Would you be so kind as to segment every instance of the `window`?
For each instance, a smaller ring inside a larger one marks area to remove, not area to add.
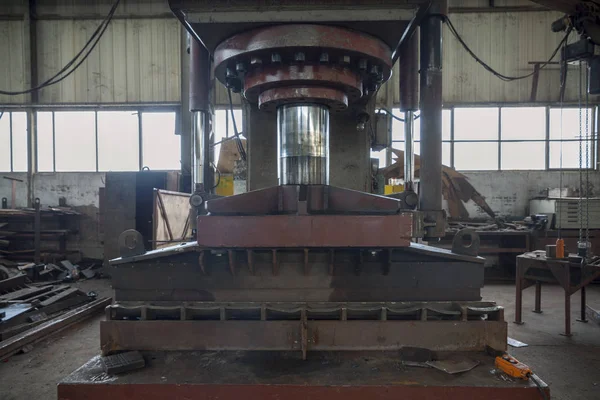
[[[43,172],[51,172],[55,170],[54,159],[54,118],[52,112],[37,112],[37,147],[38,167],[38,171]]]
[[[7,112],[0,111],[0,171],[11,172],[23,172],[27,171],[28,158],[27,149],[27,116],[26,112]]]
[[[579,108],[563,108],[562,113],[559,108],[539,107],[458,107],[443,110],[442,141],[442,164],[464,171],[485,170],[540,170],[558,168],[579,168],[580,141]],[[582,109],[582,137],[581,150],[583,167],[593,168],[596,160],[596,108],[589,108],[586,115],[586,110]],[[404,150],[404,122],[393,118],[392,127],[392,142],[393,148]],[[420,129],[420,117],[415,122],[415,154],[421,154]],[[405,118],[399,109],[393,109],[394,115]],[[588,133],[586,138],[586,120]],[[586,163],[586,150],[588,154]]]
[[[595,157],[594,144],[594,124],[593,109],[581,109],[581,129],[580,126],[580,112],[579,108],[558,108],[551,108],[549,112],[550,129],[549,132],[549,168],[579,168],[579,158],[581,153],[581,163],[584,168],[592,168]],[[588,124],[588,137],[586,137],[586,120]],[[586,150],[588,154],[586,163]]]
[[[219,164],[218,163],[221,147],[219,143],[224,139],[235,135],[235,131],[232,118],[231,117],[231,113],[229,109],[221,109],[215,111],[213,127],[214,135],[214,155],[215,165]],[[242,109],[234,109],[234,115],[238,133],[242,133]]]
[[[96,171],[96,141],[95,112],[91,111],[64,111],[54,113],[55,163],[55,171],[60,172]]]
[[[452,126],[451,122],[452,116],[451,110],[444,109],[442,112],[442,163],[447,166],[451,166],[451,134]],[[394,119],[392,121],[392,147],[396,149],[404,151],[405,142],[404,141],[405,137],[404,126],[404,122]],[[421,144],[420,117],[415,119],[413,128],[414,132],[414,151],[416,155],[420,155],[421,151]],[[404,119],[403,113],[398,109],[393,109],[393,114]],[[416,115],[419,115],[417,111]]]
[[[545,148],[546,132],[546,107],[505,107],[501,109],[501,170],[543,170],[546,166]]]
[[[177,170],[181,168],[181,159],[180,136],[175,134],[175,130],[176,116],[175,112],[142,112],[142,145],[143,149],[142,154],[143,165],[151,170]]]
[[[139,167],[139,121],[137,112],[129,111],[103,111],[97,113],[98,137],[98,171],[136,171]]]

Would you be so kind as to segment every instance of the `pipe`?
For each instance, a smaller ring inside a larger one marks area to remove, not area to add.
[[[421,24],[420,61],[420,84],[421,154],[419,208],[424,211],[437,211],[442,210],[442,19],[436,15],[431,15]],[[433,4],[430,10],[430,14],[444,14],[446,7],[446,1],[441,1]]]
[[[277,110],[278,144],[278,177],[280,185],[306,185],[310,184],[325,185],[329,184],[329,109],[322,105],[313,104],[309,105],[281,105]]]
[[[419,50],[418,46],[419,42],[419,36],[416,31],[407,41],[405,45],[401,47],[400,52],[399,75],[400,111],[404,112],[409,111],[417,111],[419,107]]]
[[[210,93],[210,68],[211,64],[209,52],[202,44],[191,38],[190,43],[190,108],[192,116],[192,190],[209,192],[212,185],[213,175],[210,164],[210,145],[209,140],[211,128]]]
[[[405,111],[405,118],[404,126],[405,130],[405,143],[404,166],[404,191],[414,191],[414,119],[414,115],[413,111]]]

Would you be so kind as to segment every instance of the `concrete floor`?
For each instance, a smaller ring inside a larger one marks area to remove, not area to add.
[[[568,338],[559,335],[564,326],[562,290],[557,286],[544,286],[542,293],[542,305],[544,313],[539,315],[530,312],[533,306],[533,287],[524,291],[524,325],[519,326],[512,323],[514,319],[514,285],[487,285],[483,291],[484,300],[492,300],[506,307],[505,319],[509,322],[509,336],[530,345],[524,348],[510,348],[510,353],[529,366],[550,385],[552,398],[562,400],[589,399],[600,399],[600,326],[589,323],[585,324],[574,321],[578,317],[579,300],[578,293],[572,297],[572,328],[575,336]],[[27,354],[16,355],[0,364],[0,400],[35,399],[56,399],[56,383],[99,352],[99,322],[104,316],[98,316],[46,339],[38,344]],[[84,290],[96,290],[100,296],[110,293],[109,282],[105,280],[92,280],[77,284]],[[588,288],[588,304],[600,309],[600,284]]]

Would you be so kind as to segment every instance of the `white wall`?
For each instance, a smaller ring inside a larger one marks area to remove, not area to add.
[[[468,177],[471,183],[479,193],[483,195],[494,212],[499,216],[511,219],[518,219],[528,215],[529,199],[543,194],[544,190],[548,188],[559,188],[560,172],[556,171],[481,171],[479,172],[465,172],[464,175]],[[563,187],[578,190],[579,186],[579,171],[564,171],[563,176]],[[482,211],[471,201],[465,204],[471,218],[486,218],[487,214]],[[597,195],[600,188],[600,173],[591,171],[590,176],[590,182],[592,189],[592,195]]]

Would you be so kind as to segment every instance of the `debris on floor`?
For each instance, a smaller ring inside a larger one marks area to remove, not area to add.
[[[60,280],[36,282],[32,278],[39,277],[39,273],[31,275],[26,272],[34,267],[27,265],[20,265],[15,269],[19,271],[16,275],[0,281],[0,359],[17,351],[24,349],[24,346],[30,343],[30,333],[36,332],[32,340],[39,340],[46,332],[50,333],[58,321],[60,327],[65,323],[66,315],[72,312],[75,307],[85,308],[86,305],[94,303],[97,295],[93,292],[87,293]],[[10,340],[17,341],[5,352],[7,344]],[[59,273],[64,272],[61,268],[52,264],[51,270],[57,269]],[[48,325],[44,330],[40,330],[41,326]],[[19,338],[23,339],[23,342],[18,342]],[[53,275],[50,279],[58,277]]]
[[[588,305],[586,305],[586,317],[591,321],[599,325],[600,325],[600,312],[598,308],[593,308]]]
[[[145,367],[145,361],[142,355],[139,351],[131,351],[117,354],[101,357],[103,368],[106,374],[111,375],[118,374]]]
[[[428,361],[426,364],[434,368],[449,374],[456,374],[466,372],[471,370],[478,365],[480,361],[463,358],[458,359],[448,359],[444,360]]]
[[[519,348],[524,347],[528,347],[528,344],[522,342],[512,338],[508,337],[507,338],[507,344],[512,347]]]

